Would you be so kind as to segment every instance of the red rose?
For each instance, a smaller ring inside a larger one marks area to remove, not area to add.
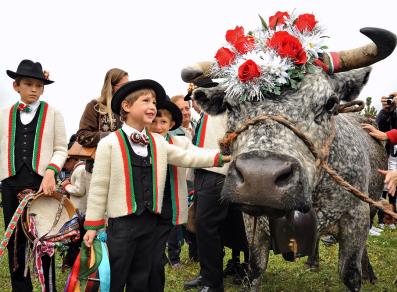
[[[275,15],[270,17],[269,18],[269,26],[272,30],[276,25],[277,22],[277,25],[284,24],[285,24],[285,20],[284,17],[285,15],[288,19],[290,17],[288,13],[289,12],[283,12],[277,11]]]
[[[228,30],[226,33],[226,41],[233,45],[234,46],[237,41],[240,37],[244,37],[244,28],[240,26],[241,27],[237,26],[236,27],[234,30]]]
[[[238,70],[238,75],[239,79],[243,82],[246,82],[260,76],[260,69],[258,65],[253,61],[252,60],[248,60],[241,65],[240,66]]]
[[[244,54],[254,49],[255,42],[253,37],[251,36],[241,36],[243,37],[239,37],[234,45],[237,50],[240,54]]]
[[[278,54],[282,57],[288,57],[293,60],[295,64],[301,65],[306,63],[307,59],[306,53],[303,49],[301,44],[299,40],[285,31],[278,31],[280,32],[275,32],[271,39],[268,40],[267,45],[277,51]]]
[[[295,25],[299,31],[303,32],[305,30],[310,31],[308,32],[312,31],[315,26],[317,22],[315,19],[315,16],[312,14],[301,14],[303,15],[299,15],[295,23]]]
[[[215,57],[220,67],[228,66],[229,65],[234,61],[235,57],[235,53],[234,53],[230,50],[227,48],[223,47],[219,49],[216,54]]]

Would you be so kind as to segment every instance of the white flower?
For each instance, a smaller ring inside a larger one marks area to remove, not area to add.
[[[324,39],[325,39],[321,34],[315,33],[305,33],[301,35],[300,39],[303,47],[305,51],[314,57],[317,58],[319,53],[323,53],[324,51],[321,47],[325,46],[324,45]]]

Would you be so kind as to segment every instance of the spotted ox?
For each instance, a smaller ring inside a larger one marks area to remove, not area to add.
[[[198,87],[193,92],[193,97],[208,114],[216,114],[227,111],[227,130],[234,132],[251,119],[263,116],[281,117],[295,128],[297,132],[278,120],[270,118],[249,126],[236,137],[230,148],[233,158],[225,182],[222,195],[224,199],[239,204],[246,213],[257,216],[257,224],[251,216],[245,215],[245,221],[251,254],[250,268],[253,292],[259,290],[260,274],[266,269],[270,246],[277,249],[277,236],[290,236],[280,231],[283,225],[277,221],[283,217],[285,230],[300,215],[312,230],[304,231],[317,239],[324,234],[334,234],[339,243],[339,270],[341,279],[350,291],[360,291],[363,278],[375,278],[368,260],[366,243],[370,222],[370,206],[357,198],[343,188],[320,166],[322,159],[345,180],[376,200],[382,192],[383,180],[376,170],[385,167],[386,157],[384,147],[362,130],[360,126],[362,119],[360,115],[351,113],[337,114],[340,103],[354,100],[368,80],[371,70],[368,66],[389,56],[396,46],[396,36],[389,31],[373,28],[360,30],[374,42],[362,48],[337,53],[342,64],[337,73],[329,74],[320,69],[305,76],[296,89],[283,91],[280,95],[268,95],[260,101],[244,101],[226,96],[224,87],[218,85],[210,88]],[[182,79],[187,82],[195,82],[209,76],[210,62],[202,62],[182,69]],[[296,135],[301,132],[310,143]],[[295,255],[299,252],[299,246],[295,246]],[[279,227],[272,230],[272,222]],[[281,246],[281,253],[288,258]]]

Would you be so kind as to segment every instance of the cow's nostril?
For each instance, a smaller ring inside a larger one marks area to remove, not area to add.
[[[279,187],[283,187],[288,186],[291,182],[292,177],[294,172],[292,166],[289,164],[282,168],[282,170],[279,170],[277,174],[278,175],[275,181],[275,185],[276,185]]]

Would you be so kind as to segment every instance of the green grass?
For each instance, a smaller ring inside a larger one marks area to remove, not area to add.
[[[300,259],[293,263],[284,261],[280,255],[275,255],[271,254],[269,261],[268,269],[263,278],[262,287],[262,291],[345,291],[344,285],[340,282],[337,270],[338,249],[337,246],[327,247],[321,244],[320,249],[320,272],[314,272],[310,271],[304,267],[305,258]],[[397,287],[393,282],[397,274],[397,231],[385,230],[380,237],[370,237],[368,242],[369,248],[370,259],[378,278],[376,285],[365,283],[362,291],[397,291]],[[188,261],[186,244],[182,252],[182,268],[178,270],[174,270],[168,266],[166,268],[166,287],[165,291],[170,292],[179,291],[183,291],[183,282],[188,279],[192,279],[197,275],[199,268],[198,264]],[[4,256],[0,264],[0,291],[11,291],[8,267],[6,256]],[[62,292],[67,278],[67,273],[63,273],[57,268],[57,290]],[[241,291],[241,287],[232,284],[230,278],[225,281],[225,291]],[[37,278],[33,276],[34,280],[34,291],[41,291]],[[3,220],[0,220],[0,230],[4,230],[3,224]],[[57,267],[61,264],[59,255],[57,258]],[[225,261],[230,257],[230,252],[228,249]],[[2,210],[0,210],[0,217],[2,217]]]

